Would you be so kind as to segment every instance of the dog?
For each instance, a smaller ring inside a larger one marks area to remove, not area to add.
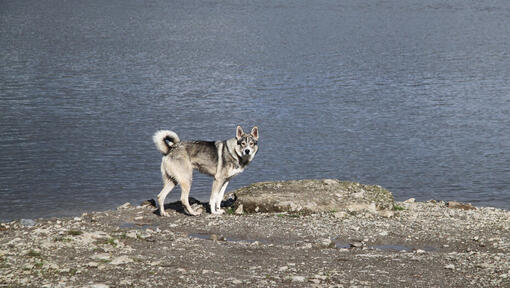
[[[225,212],[221,207],[221,202],[230,179],[242,172],[253,159],[258,150],[259,129],[255,125],[249,134],[246,134],[241,127],[237,125],[235,137],[227,140],[219,141],[181,141],[175,132],[168,130],[157,131],[153,136],[153,140],[157,148],[163,155],[161,165],[161,171],[163,183],[163,188],[157,197],[160,216],[169,216],[164,207],[164,201],[169,192],[177,185],[181,185],[181,202],[188,214],[194,216],[201,214],[192,209],[189,203],[189,196],[192,180],[192,170],[197,168],[200,172],[214,177],[209,203],[211,214],[221,214]]]

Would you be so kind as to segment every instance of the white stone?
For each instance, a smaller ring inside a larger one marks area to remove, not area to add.
[[[114,258],[110,263],[110,264],[115,265],[122,265],[134,262],[133,259],[132,259],[127,256],[121,256]]]
[[[294,275],[296,276],[292,276],[291,279],[292,282],[305,282],[306,278],[304,276]]]

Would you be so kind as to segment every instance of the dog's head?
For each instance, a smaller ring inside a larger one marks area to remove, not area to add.
[[[258,150],[258,145],[257,143],[259,138],[259,134],[258,127],[253,127],[250,134],[245,134],[241,126],[237,126],[236,135],[237,144],[235,150],[238,155],[242,158],[248,158],[250,162],[255,155]]]

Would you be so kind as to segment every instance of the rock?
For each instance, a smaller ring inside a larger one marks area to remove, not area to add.
[[[150,207],[152,208],[157,207],[156,202],[154,199],[148,199],[150,200],[146,200],[141,203],[140,206],[145,207]]]
[[[85,265],[88,267],[92,268],[96,268],[100,265],[96,262],[90,261],[92,262],[89,262]]]
[[[21,219],[20,222],[21,225],[31,227],[29,226],[33,226],[37,223],[34,220],[30,219]]]
[[[90,257],[90,258],[94,260],[107,261],[111,259],[111,256],[109,254],[105,253],[97,253],[99,254],[95,254]]]
[[[380,210],[393,210],[394,201],[392,193],[380,186],[365,185],[353,182],[346,182],[333,179],[326,179],[324,180],[299,180],[276,182],[262,182],[253,184],[239,189],[234,192],[236,198],[235,207],[237,208],[242,204],[244,213],[265,212],[304,212],[308,213],[323,212],[349,212],[365,210],[374,213]],[[343,213],[337,215],[343,218]]]
[[[449,265],[445,265],[444,268],[450,270],[454,270],[455,269],[455,265],[453,264],[447,264]]]
[[[376,212],[378,213],[377,214],[382,217],[386,218],[390,218],[394,216],[395,212],[390,210],[380,210]]]
[[[306,278],[303,276],[295,275],[291,277],[291,282],[305,282]]]
[[[138,237],[138,232],[135,230],[131,230],[129,231],[125,234],[126,236],[126,237],[134,239],[137,239]]]
[[[85,288],[109,288],[109,285],[102,283],[95,283],[97,284],[92,284],[84,286],[82,287]]]
[[[353,248],[361,248],[363,247],[363,243],[361,242],[354,242],[350,244],[350,247]]]
[[[327,238],[323,239],[322,238],[319,242],[319,244],[321,247],[328,248],[332,248],[336,245],[335,244],[331,239]]]
[[[338,211],[340,212],[334,212],[333,215],[334,218],[342,219],[348,217],[349,215],[348,213],[343,211]]]
[[[114,258],[110,263],[110,264],[115,265],[122,265],[134,262],[135,261],[127,256],[121,256]]]
[[[454,201],[449,201],[447,204],[448,207],[451,208],[456,209],[471,210],[475,210],[476,208],[469,203],[462,203]]]
[[[415,198],[410,198],[406,200],[405,199],[404,203],[415,203]]]
[[[128,202],[125,203],[117,207],[117,210],[123,210],[131,208],[131,204]]]
[[[243,209],[243,205],[241,204],[239,205],[238,205],[234,212],[234,214],[238,215],[242,215],[244,213]]]

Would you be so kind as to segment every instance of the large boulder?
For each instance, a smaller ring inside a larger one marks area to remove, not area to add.
[[[253,184],[239,189],[234,192],[236,199],[234,208],[238,209],[242,204],[242,208],[245,213],[264,212],[301,212],[305,213],[328,212],[345,212],[349,213],[362,210],[367,210],[373,213],[379,213],[383,215],[387,215],[389,211],[393,210],[394,202],[393,196],[391,192],[377,185],[366,185],[353,182],[341,181],[334,179],[324,179],[322,180],[299,180],[275,182],[262,182]]]

